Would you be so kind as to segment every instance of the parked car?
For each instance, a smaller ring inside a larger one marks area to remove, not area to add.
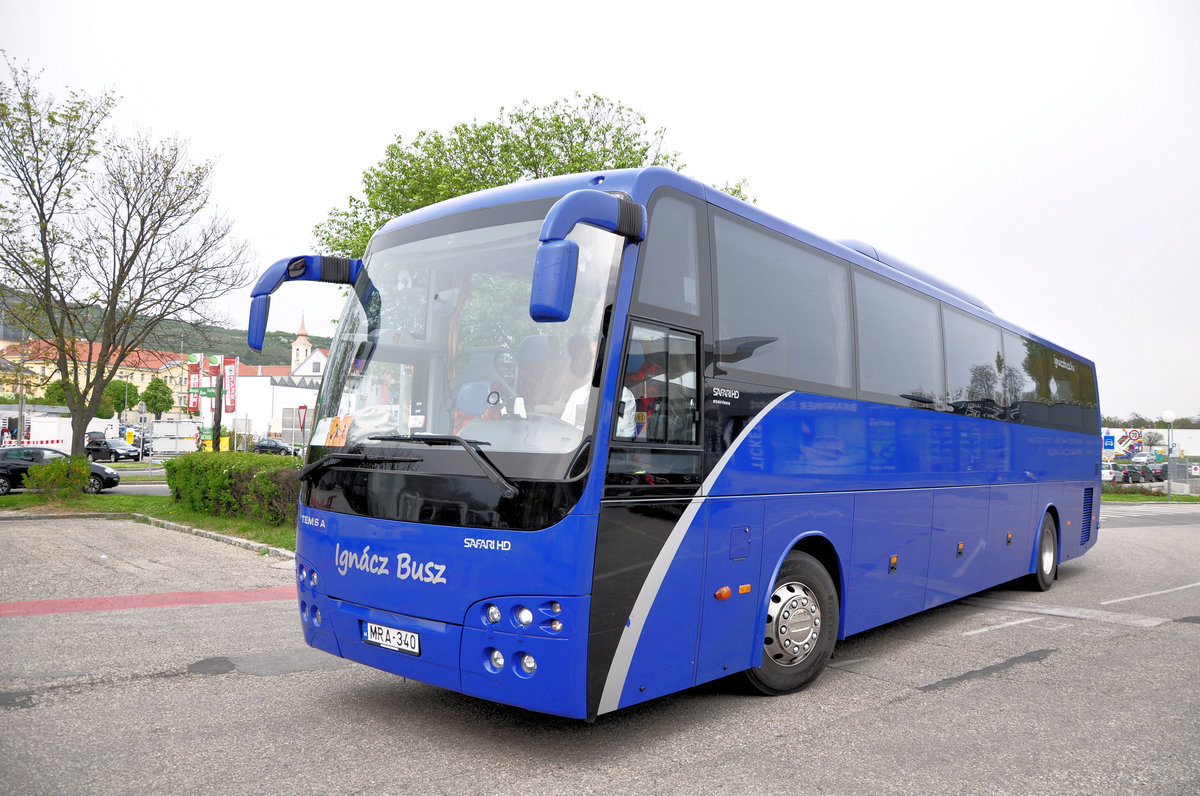
[[[254,452],[259,453],[285,455],[293,456],[297,453],[296,449],[275,439],[269,438],[265,438],[255,443]]]
[[[1113,463],[1109,462],[1101,462],[1101,466],[1100,477],[1102,482],[1112,482],[1116,473],[1116,469]]]
[[[1152,474],[1153,480],[1158,481],[1165,481],[1167,477],[1167,468],[1168,466],[1166,462],[1147,464]]]
[[[24,477],[31,468],[46,464],[57,459],[67,458],[67,454],[56,449],[32,446],[0,448],[0,495],[8,494],[12,489],[24,488]],[[119,474],[113,469],[94,462],[90,462],[91,473],[84,491],[91,495],[119,485]]]
[[[1139,465],[1134,465],[1141,473],[1143,477],[1143,482],[1153,482],[1156,480],[1154,472],[1150,465],[1144,464],[1137,464]]]
[[[122,440],[116,439],[102,439],[89,442],[85,447],[85,453],[91,460],[116,461],[127,459],[137,461],[141,459],[142,453],[140,449]]]
[[[1156,458],[1153,453],[1144,452],[1140,452],[1134,454],[1131,458],[1132,463],[1136,465],[1149,464],[1154,462]]]
[[[1129,483],[1141,483],[1146,480],[1138,465],[1134,465],[1127,462],[1118,463],[1114,462],[1114,482]]]

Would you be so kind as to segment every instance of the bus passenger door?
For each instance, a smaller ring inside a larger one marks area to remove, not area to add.
[[[699,589],[703,577],[706,511],[701,499],[703,452],[699,443],[699,414],[696,388],[699,335],[652,322],[634,321],[630,324],[618,394],[612,402],[613,424],[597,538],[589,645],[589,702],[595,702],[601,712],[689,687],[694,681]]]
[[[701,620],[699,653],[697,661],[696,682],[703,683],[756,665],[755,657],[762,649],[754,641],[760,630],[757,623],[757,609],[761,602],[760,575],[765,507],[762,499],[733,498],[710,500],[705,555],[704,585],[701,594]]]

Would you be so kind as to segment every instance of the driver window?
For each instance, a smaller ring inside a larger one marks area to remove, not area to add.
[[[618,440],[639,443],[693,445],[697,443],[699,413],[696,393],[697,339],[694,335],[635,322],[631,327],[621,387],[616,404],[613,437]]]

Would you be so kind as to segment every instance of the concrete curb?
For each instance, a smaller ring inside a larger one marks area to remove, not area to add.
[[[262,554],[294,559],[296,553],[286,549],[273,547],[265,544],[163,520],[134,512],[90,512],[88,513],[36,514],[22,513],[12,514],[0,513],[0,521],[79,519],[130,519],[157,527],[202,537],[250,550]]]
[[[272,547],[266,544],[183,525],[136,513],[129,513],[125,516],[132,517],[138,521],[158,527],[199,536],[257,552],[266,555],[271,555],[294,559],[296,553],[286,549]]]

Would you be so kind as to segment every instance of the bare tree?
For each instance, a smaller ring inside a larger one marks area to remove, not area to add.
[[[95,140],[114,103],[109,94],[93,100],[73,93],[66,104],[38,94],[35,77],[9,63],[12,85],[0,84],[0,175],[6,190],[0,208],[0,282],[8,292],[9,313],[15,323],[48,348],[62,378],[75,388],[63,391],[72,416],[73,454],[82,452],[86,427],[99,405],[105,388],[133,350],[154,345],[156,332],[166,319],[197,325],[206,320],[207,305],[248,281],[245,246],[232,238],[230,222],[209,213],[211,163],[189,164],[184,145],[174,139],[156,143],[143,136],[127,141],[112,139],[99,151]],[[89,172],[87,165],[98,158],[99,165]]]

